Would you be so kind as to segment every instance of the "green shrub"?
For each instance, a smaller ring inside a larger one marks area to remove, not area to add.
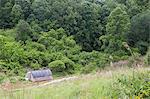
[[[56,60],[48,64],[49,68],[53,69],[51,70],[54,71],[63,71],[65,69],[65,65],[64,62],[63,62],[60,60]]]
[[[78,62],[78,63],[84,66],[85,66],[92,63],[92,64],[96,64],[94,66],[101,68],[103,68],[106,64],[107,62],[108,64],[109,59],[108,58],[109,56],[107,54],[98,52],[99,51],[94,51],[90,52],[82,52],[80,53],[78,59],[79,57]]]
[[[9,80],[11,83],[15,83],[19,80],[15,77],[10,77]]]
[[[5,80],[5,75],[1,73],[0,74],[0,84],[3,83],[4,78]]]
[[[32,69],[39,69],[41,67],[39,63],[37,62],[33,63],[31,63],[30,66]]]
[[[4,29],[6,30],[0,29],[0,35],[2,35],[10,38],[14,40],[14,39],[16,35],[16,30],[14,29]]]
[[[63,63],[65,64],[66,70],[73,69],[74,69],[75,63],[73,61],[66,57],[63,57],[62,60]]]
[[[97,66],[96,67],[96,63],[89,63],[89,64],[83,67],[82,66],[81,73],[86,73],[84,74],[89,73],[90,73],[96,70]]]
[[[149,97],[150,99],[150,71],[144,72],[145,71],[141,72],[134,72],[134,70],[132,75],[122,75],[116,79],[114,83],[112,85],[112,98],[123,98],[138,97],[144,99],[142,98],[147,98]]]
[[[126,64],[130,67],[137,67],[138,65],[137,64],[141,61],[140,54],[139,53],[135,53],[130,57],[128,59],[128,64]]]
[[[27,41],[26,44],[25,49],[26,49],[30,50],[35,49],[39,51],[45,51],[46,49],[44,45],[36,42]]]

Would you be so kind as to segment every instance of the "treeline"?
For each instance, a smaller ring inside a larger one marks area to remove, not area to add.
[[[55,71],[63,71],[72,72],[76,69],[81,69],[85,72],[90,70],[96,67],[101,67],[109,61],[111,60],[120,59],[125,56],[132,54],[124,47],[123,42],[127,42],[129,46],[131,46],[132,50],[144,56],[147,52],[150,40],[150,15],[149,0],[0,0],[0,46],[0,70],[4,72],[7,70],[14,70],[16,75],[21,67],[21,71],[22,70],[27,68],[36,69],[49,66],[51,68]],[[108,57],[112,54],[113,59]]]
[[[0,28],[4,29],[8,28],[12,28],[16,26],[16,25],[20,19],[24,20],[29,23],[31,27],[34,31],[36,33],[43,31],[45,32],[51,29],[55,29],[62,28],[67,32],[67,35],[74,35],[76,42],[81,45],[83,50],[88,51],[96,50],[100,50],[104,51],[106,45],[106,52],[120,50],[120,44],[116,44],[117,40],[130,42],[129,43],[131,46],[138,47],[141,53],[145,54],[148,45],[149,37],[150,14],[149,5],[149,0],[1,0],[0,13]],[[112,40],[107,40],[107,42],[103,42],[103,40],[99,40],[99,36],[100,37],[104,35],[108,37],[105,38]],[[114,39],[118,37],[120,39]],[[113,36],[113,38],[110,37]]]

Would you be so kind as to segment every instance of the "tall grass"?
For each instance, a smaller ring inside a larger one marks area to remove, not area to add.
[[[133,71],[127,74],[123,74],[116,78],[112,85],[112,91],[111,95],[114,99],[114,97],[119,97],[117,98],[121,99],[125,97],[129,98],[134,97],[134,99],[135,99],[136,96],[139,99],[150,99],[150,71],[146,70],[142,70],[138,71],[140,70],[136,71],[138,70],[133,70]]]
[[[47,86],[40,88],[23,89],[15,92],[11,92],[11,91],[6,94],[6,90],[5,93],[3,90],[3,95],[1,94],[2,99],[98,99],[98,98],[106,96],[108,86],[111,80],[109,79],[103,78],[96,76],[94,77],[90,76],[85,78],[84,77],[74,81],[66,81],[58,84],[54,84],[49,86]]]
[[[34,88],[24,88],[20,90],[16,91],[4,91],[0,90],[0,99],[110,99],[115,97],[115,99],[118,99],[120,96],[121,98],[122,99],[126,99],[122,97],[126,97],[128,99],[129,97],[130,96],[136,96],[136,94],[134,95],[134,91],[137,92],[135,91],[139,90],[138,87],[141,87],[144,82],[144,77],[149,78],[149,72],[146,72],[145,73],[145,69],[141,70],[141,69],[136,70],[135,76],[133,79],[133,70],[129,69],[121,69],[118,71],[114,71],[116,70],[111,71],[111,76],[108,71],[107,71],[103,73],[102,72],[95,74],[86,75],[84,76],[80,76],[78,79],[70,81],[66,81],[50,85],[42,87]],[[133,88],[131,87],[130,89],[130,85],[128,85],[132,83],[133,84]],[[148,73],[148,76],[143,76],[140,74],[142,74],[147,75],[147,74]],[[137,89],[137,90],[134,90],[134,85]],[[126,91],[129,92],[129,95],[126,94]],[[119,83],[118,80],[121,80]],[[149,89],[146,91],[149,92]],[[146,88],[149,88],[150,88],[150,85],[149,87]],[[126,79],[123,78],[126,77]],[[124,88],[124,90],[121,89]],[[121,75],[123,74],[124,76]],[[113,84],[113,88],[112,86]]]

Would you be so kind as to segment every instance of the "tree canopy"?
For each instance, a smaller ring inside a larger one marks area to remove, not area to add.
[[[131,53],[124,47],[123,42],[127,42],[127,43],[133,50],[142,55],[146,54],[149,46],[150,38],[150,15],[149,0],[0,0],[0,71],[6,72],[13,69],[15,74],[20,74],[19,70],[23,71],[29,69],[36,69],[40,68],[47,67],[53,68],[54,71],[59,72],[65,71],[66,72],[72,73],[76,70],[80,70],[84,72],[91,71],[95,68],[102,67],[109,62],[109,55],[114,56],[114,61],[123,57],[129,56]]]

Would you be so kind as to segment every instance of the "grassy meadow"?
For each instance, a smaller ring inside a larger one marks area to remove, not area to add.
[[[46,86],[34,88],[30,87],[25,87],[20,90],[13,91],[15,90],[7,91],[2,91],[1,89],[0,99],[99,99],[122,98],[120,99],[127,97],[125,98],[133,97],[138,99],[142,99],[142,96],[140,95],[130,94],[132,95],[124,94],[127,92],[123,90],[126,89],[132,93],[133,88],[131,89],[127,87],[130,87],[125,84],[131,82],[127,80],[132,79],[133,81],[137,81],[137,83],[133,82],[133,87],[138,87],[142,87],[143,83],[139,83],[138,81],[140,77],[140,79],[145,79],[145,77],[150,77],[150,73],[148,69],[142,68],[134,69],[133,71],[133,68],[118,68],[120,69],[105,70],[98,72],[86,75],[80,75],[77,79],[68,81],[61,82],[59,83],[53,84]],[[125,81],[121,78],[126,78],[124,77],[128,78],[125,80],[127,81],[124,85],[120,83],[121,81],[120,82],[116,84],[116,83],[118,80],[118,79],[122,79],[122,82],[124,82]],[[150,83],[147,83],[148,85],[147,89],[145,89],[145,93],[146,91],[148,95],[149,94],[150,87]],[[138,76],[133,79],[134,78],[132,78],[134,73],[136,75]],[[119,91],[120,89],[119,89],[120,87],[125,89],[121,89],[123,91]],[[118,93],[122,95],[120,97],[118,94]],[[117,91],[116,92],[117,85],[118,87]],[[135,92],[138,91],[136,88]],[[137,86],[136,85],[136,84],[140,84]],[[113,89],[114,87],[115,85],[115,89]],[[139,81],[142,82],[142,81],[143,80]],[[142,75],[144,76],[139,76]]]

